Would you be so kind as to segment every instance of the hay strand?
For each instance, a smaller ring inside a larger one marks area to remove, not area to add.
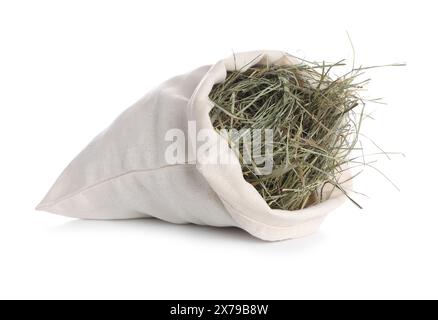
[[[244,164],[243,157],[243,145],[237,141],[240,137],[229,136],[229,145],[239,144],[238,155],[241,162],[243,175],[246,181],[253,185],[272,209],[294,210],[301,209],[322,201],[321,193],[326,184],[338,189],[353,201],[347,194],[338,180],[345,164],[349,163],[349,155],[357,146],[365,104],[359,93],[370,80],[358,81],[358,76],[362,74],[363,69],[357,67],[340,77],[332,78],[333,69],[345,66],[344,60],[333,64],[303,62],[299,64],[284,66],[270,65],[266,66],[256,65],[244,71],[239,70],[228,72],[225,81],[214,86],[209,96],[215,106],[209,113],[215,130],[273,129],[273,171],[266,175],[259,175],[255,160]]]

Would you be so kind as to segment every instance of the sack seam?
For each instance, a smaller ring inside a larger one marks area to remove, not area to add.
[[[46,203],[42,203],[35,208],[40,209],[51,207],[60,203],[61,202],[68,200],[82,193],[90,190],[117,179],[129,175],[137,173],[151,172],[170,168],[188,166],[194,166],[188,163],[183,164],[168,165],[157,168],[151,169],[137,169],[129,170],[120,174],[107,178],[78,190],[71,193],[55,200]]]

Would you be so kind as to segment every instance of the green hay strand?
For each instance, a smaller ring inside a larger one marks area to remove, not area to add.
[[[354,69],[340,77],[332,78],[333,69],[345,66],[342,61],[334,64],[320,63],[303,63],[285,66],[270,65],[266,66],[256,65],[244,71],[239,70],[228,72],[225,81],[214,86],[209,96],[215,106],[211,111],[210,116],[215,129],[273,129],[274,137],[273,153],[274,167],[270,175],[258,175],[255,163],[249,164],[242,163],[243,144],[239,143],[239,155],[245,180],[254,186],[272,209],[294,210],[301,209],[322,201],[321,191],[329,186],[340,190],[348,196],[338,180],[343,169],[349,162],[349,155],[356,147],[363,117],[364,102],[358,93],[369,80],[358,81],[357,77],[362,74],[362,69]],[[230,137],[229,144],[238,143]]]

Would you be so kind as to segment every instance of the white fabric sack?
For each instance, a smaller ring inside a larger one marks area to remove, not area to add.
[[[188,121],[195,121],[197,131],[204,129],[219,137],[209,145],[228,143],[214,131],[208,114],[213,105],[208,96],[214,84],[224,81],[227,70],[241,69],[257,64],[290,64],[296,62],[286,54],[275,51],[259,51],[236,54],[211,66],[204,66],[186,74],[175,77],[162,84],[120,115],[109,127],[95,138],[68,166],[36,209],[72,217],[88,219],[123,219],[153,217],[174,223],[190,223],[215,226],[236,226],[261,239],[273,241],[304,236],[316,231],[326,215],[345,199],[341,192],[333,192],[328,199],[319,204],[298,211],[272,210],[253,186],[244,180],[238,160],[230,164],[211,164],[204,160],[214,156],[206,150],[196,152],[197,143],[188,134]],[[187,135],[187,158],[170,165],[164,155],[172,141],[165,141],[166,131],[177,127]],[[226,145],[226,150],[235,157],[234,153]]]

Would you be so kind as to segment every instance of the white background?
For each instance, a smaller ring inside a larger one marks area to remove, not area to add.
[[[438,211],[436,207],[436,150],[437,124],[436,83],[437,79],[436,12],[433,1],[253,1],[159,1],[0,1],[0,171],[0,298],[366,298],[438,298]],[[240,230],[174,225],[154,220],[106,222],[78,221],[33,210],[67,163],[121,112],[149,90],[170,77],[229,56],[233,52],[262,49],[278,49],[315,60],[352,59],[352,51],[346,32],[350,33],[356,52],[356,63],[366,65],[406,62],[408,67],[382,69],[368,72],[372,81],[368,95],[374,97],[384,97],[388,105],[375,107],[375,119],[364,128],[386,151],[403,151],[407,157],[395,157],[390,161],[380,157],[378,167],[401,188],[399,193],[381,176],[368,169],[356,183],[356,189],[369,195],[369,199],[359,198],[365,210],[358,210],[349,202],[329,216],[318,233],[302,239],[272,243],[258,241]]]

